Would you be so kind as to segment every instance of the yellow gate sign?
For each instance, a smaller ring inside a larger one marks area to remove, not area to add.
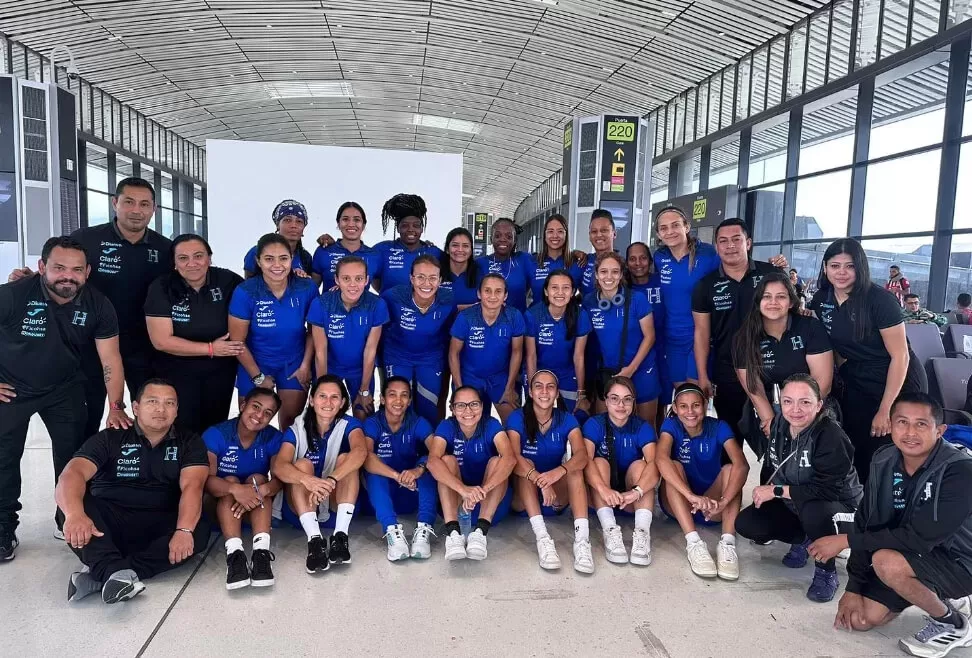
[[[707,199],[699,199],[694,201],[693,206],[693,220],[698,221],[704,219],[706,215],[707,203]]]

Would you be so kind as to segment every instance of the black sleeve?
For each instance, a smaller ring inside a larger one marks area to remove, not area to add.
[[[841,501],[842,486],[852,468],[853,461],[850,442],[835,424],[822,431],[815,441],[813,460],[813,471],[810,482],[805,485],[790,485],[790,497],[799,508],[809,500]]]
[[[185,468],[191,466],[196,466],[200,465],[209,466],[208,452],[204,442],[198,433],[192,432],[185,437],[183,444],[183,448],[181,458],[180,468]]]
[[[874,285],[869,294],[869,310],[875,327],[879,330],[886,329],[903,323],[903,319],[902,310],[896,297],[891,293]]]
[[[0,324],[5,324],[12,321],[18,314],[15,308],[16,303],[11,284],[0,285]]]
[[[224,298],[228,300],[232,295],[233,291],[235,291],[236,287],[242,283],[245,280],[235,272],[226,269],[227,282],[226,289],[224,292]]]
[[[806,307],[809,310],[816,312],[819,310],[819,304],[823,297],[824,293],[819,289],[813,296],[809,302]]]
[[[712,282],[710,277],[706,276],[696,284],[693,290],[692,297],[692,312],[701,313],[712,314],[713,308],[710,293]]]
[[[865,531],[865,520],[869,514],[869,492],[866,485],[863,497],[855,515],[854,528],[848,539],[851,549],[851,553],[846,564],[848,579],[845,589],[848,592],[860,594],[868,578],[871,561],[871,552],[864,549],[854,548],[854,537]]]
[[[103,430],[86,440],[74,456],[87,459],[93,463],[99,471],[110,461],[111,455],[111,430]]]
[[[95,339],[108,339],[119,335],[119,326],[115,309],[106,296],[100,294],[96,296],[96,312],[97,314],[95,332]]]
[[[165,283],[170,275],[166,274],[159,277],[154,280],[147,291],[146,298],[144,305],[144,312],[147,317],[156,317],[171,318],[171,308],[172,304],[167,293]]]
[[[805,350],[806,354],[811,355],[822,354],[833,350],[828,333],[820,320],[811,317],[806,319],[807,330],[805,337]]]

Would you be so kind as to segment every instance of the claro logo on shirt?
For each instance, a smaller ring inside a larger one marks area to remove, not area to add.
[[[468,347],[476,349],[485,349],[485,327],[475,326],[470,328],[468,343]]]
[[[402,308],[399,324],[403,330],[414,331],[416,328],[416,316],[414,310],[407,308]]]
[[[30,338],[44,338],[46,334],[47,314],[47,302],[32,300],[27,303],[26,311],[22,321],[21,335]]]
[[[554,337],[554,325],[549,323],[544,323],[539,326],[537,339],[540,344],[545,346],[549,346],[553,345]]]
[[[268,300],[260,300],[256,302],[255,317],[256,325],[261,328],[276,328],[276,323],[273,308],[273,302]]]
[[[120,455],[116,462],[116,477],[120,479],[130,479],[139,477],[140,471],[141,443],[126,443],[121,446]]]
[[[119,242],[103,241],[100,243],[101,251],[98,260],[98,272],[102,274],[111,275],[115,275],[120,272],[122,263],[122,256],[116,253],[122,246]]]
[[[603,311],[599,309],[591,311],[591,319],[594,330],[595,329],[603,330],[605,327],[605,320]]]

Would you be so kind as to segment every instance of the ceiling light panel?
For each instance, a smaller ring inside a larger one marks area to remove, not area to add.
[[[270,99],[304,98],[354,98],[354,91],[351,83],[347,81],[296,81],[280,81],[264,84],[263,87]]]
[[[414,114],[412,120],[413,125],[440,129],[466,133],[475,135],[480,133],[482,127],[480,124],[456,118],[421,114]]]

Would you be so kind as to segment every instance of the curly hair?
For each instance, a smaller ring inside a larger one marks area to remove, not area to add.
[[[403,218],[413,216],[421,219],[423,230],[426,225],[427,208],[424,199],[417,195],[400,193],[387,200],[383,206],[381,216],[383,233],[387,232],[388,222],[392,222],[397,226]]]

